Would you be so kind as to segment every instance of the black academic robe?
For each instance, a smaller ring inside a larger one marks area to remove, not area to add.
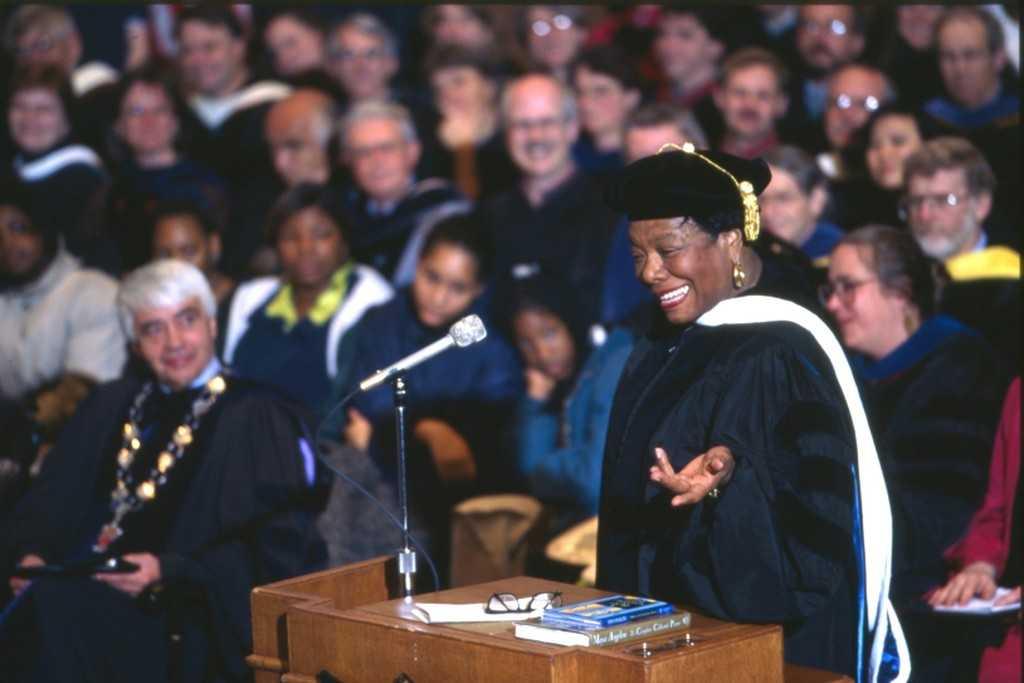
[[[18,619],[19,651],[41,656],[27,663],[24,681],[41,677],[59,680],[138,680],[144,663],[146,681],[164,681],[170,666],[179,666],[185,681],[246,680],[245,656],[251,649],[250,591],[254,586],[303,573],[316,567],[324,558],[323,543],[313,526],[306,472],[298,441],[304,430],[295,411],[252,384],[229,377],[228,389],[199,423],[193,442],[153,501],[124,519],[124,535],[111,546],[111,553],[148,552],[159,557],[167,601],[153,610],[89,579],[44,579],[33,582],[3,621]],[[114,479],[114,457],[120,447],[122,426],[141,385],[138,380],[124,379],[100,386],[82,405],[47,458],[38,480],[14,513],[1,541],[5,569],[27,553],[35,553],[57,564],[88,556],[101,524],[109,520],[108,502]],[[153,463],[195,395],[160,397],[156,391],[143,407],[144,444],[135,457],[141,468]],[[180,660],[168,654],[166,607],[186,605],[181,616],[184,650]],[[11,642],[0,636],[0,650],[13,655]],[[56,647],[51,639],[74,639]],[[116,640],[123,633],[132,633],[130,641]]]
[[[615,395],[604,456],[598,548],[598,587],[617,592],[647,595],[675,602],[712,616],[733,621],[783,624],[786,661],[852,674],[854,669],[856,567],[852,544],[854,439],[848,413],[826,356],[806,331],[791,323],[709,327],[696,324],[639,341],[626,367]],[[692,506],[671,508],[669,492],[648,479],[655,445],[664,446],[676,471],[714,445],[729,446],[737,464],[719,499],[707,498]]]

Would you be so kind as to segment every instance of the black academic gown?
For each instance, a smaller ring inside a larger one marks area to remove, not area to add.
[[[34,581],[0,621],[0,652],[7,663],[15,652],[29,655],[15,680],[51,680],[166,681],[169,667],[179,667],[184,681],[231,681],[248,679],[244,658],[251,650],[250,591],[254,586],[307,572],[324,560],[323,544],[312,524],[306,475],[298,441],[303,429],[292,410],[252,384],[229,378],[228,390],[201,420],[193,442],[151,504],[125,518],[124,535],[111,546],[112,553],[151,552],[160,559],[165,601],[152,607],[89,579],[46,579]],[[89,555],[100,525],[109,519],[108,502],[114,479],[114,459],[121,442],[121,428],[141,384],[132,378],[101,385],[82,405],[47,458],[38,481],[15,512],[2,538],[4,568],[29,552],[38,554],[49,562],[66,562]],[[195,395],[160,397],[156,391],[143,407],[142,428],[147,437],[135,460],[143,469],[153,463]],[[182,655],[168,654],[169,607],[181,607]],[[10,642],[12,627],[21,640]]]
[[[786,661],[853,674],[856,625],[855,591],[856,571],[852,540],[852,464],[855,460],[852,426],[828,360],[808,332],[791,323],[707,327],[695,324],[640,340],[626,366],[614,400],[605,451],[601,494],[597,586],[606,590],[660,597],[727,621],[783,624]],[[735,472],[718,499],[706,498],[692,507],[671,508],[669,492],[648,479],[655,445],[664,446],[676,471],[715,444],[729,447],[736,460]]]

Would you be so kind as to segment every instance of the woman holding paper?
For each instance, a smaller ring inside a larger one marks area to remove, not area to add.
[[[945,585],[929,596],[929,603],[934,607],[966,604],[971,598],[978,597],[989,600],[995,597],[997,585],[1009,586],[1013,589],[994,600],[995,605],[1019,603],[1021,599],[1023,524],[1024,509],[1019,497],[1021,408],[1020,399],[1020,377],[1012,383],[1005,400],[994,447],[987,492],[982,507],[974,514],[965,537],[947,551],[946,557],[954,568],[960,568]],[[1021,642],[1022,627],[1019,619],[1011,625],[998,645],[987,647],[982,654],[978,675],[979,683],[992,683],[1021,680],[1022,667]]]

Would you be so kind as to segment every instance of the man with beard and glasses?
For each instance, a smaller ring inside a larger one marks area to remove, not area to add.
[[[104,273],[86,269],[64,247],[54,228],[40,220],[36,204],[19,183],[10,181],[0,192],[0,321],[0,432],[4,437],[0,460],[8,459],[12,477],[24,483],[31,461],[43,450],[29,443],[33,438],[51,442],[93,384],[118,377],[126,357],[125,339],[118,322],[115,305],[116,282]],[[11,492],[0,494],[1,509],[14,500]]]
[[[906,160],[904,167],[906,193],[901,203],[901,212],[919,245],[928,256],[944,263],[952,279],[942,292],[940,309],[981,332],[1000,353],[1011,369],[1020,372],[1020,254],[987,228],[997,178],[982,153],[964,138],[940,137],[928,141]]]
[[[725,130],[717,148],[732,155],[750,159],[762,156],[780,143],[776,125],[788,109],[788,99],[785,93],[788,77],[781,61],[773,54],[765,49],[753,47],[738,50],[723,63],[721,80],[713,99],[723,115]]]
[[[509,153],[520,174],[518,185],[486,201],[481,208],[483,226],[491,234],[498,278],[525,276],[541,270],[559,272],[581,291],[588,292],[586,318],[591,324],[600,318],[602,277],[611,238],[617,222],[617,214],[602,203],[596,182],[578,169],[572,157],[571,149],[578,136],[579,128],[575,98],[570,90],[553,76],[542,74],[528,74],[509,83],[501,97],[501,111]]]

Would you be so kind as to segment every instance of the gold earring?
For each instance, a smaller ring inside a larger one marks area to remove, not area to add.
[[[742,288],[745,282],[747,276],[741,265],[738,262],[733,265],[732,276],[734,288],[738,290]]]

